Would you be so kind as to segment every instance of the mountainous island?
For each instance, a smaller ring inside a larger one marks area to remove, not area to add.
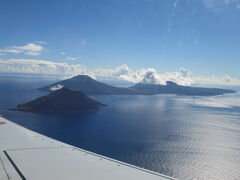
[[[214,88],[208,88],[198,87],[182,86],[175,83],[171,81],[167,81],[165,85],[148,84],[140,83],[136,84],[130,88],[137,91],[141,91],[142,93],[155,94],[174,94],[179,95],[198,96],[206,96],[221,95],[227,93],[235,93],[237,92],[233,90]]]
[[[125,88],[121,87],[117,87],[105,84],[106,83],[99,82],[86,75],[79,75],[72,78],[57,82],[48,86],[43,87],[38,90],[47,91],[54,91],[60,88],[65,87],[72,88],[81,91],[86,94],[91,95],[143,95],[166,94],[186,95],[193,96],[206,96],[221,95],[227,93],[236,93],[235,91],[226,89],[212,88],[195,87],[187,86],[182,86],[175,83],[171,81],[167,81],[165,85],[138,83],[131,87]]]
[[[62,88],[51,93],[45,96],[40,97],[32,101],[17,106],[17,110],[29,112],[36,112],[43,113],[41,112],[50,113],[84,113],[98,110],[101,106],[105,106],[103,104],[92,99],[87,96],[83,93],[77,90],[74,90],[66,87],[62,87]]]
[[[57,82],[48,86],[47,86],[40,88],[39,89],[39,90],[46,91],[53,91],[58,88],[61,88],[62,86],[75,89],[80,91],[86,94],[91,95],[95,94],[96,95],[114,95],[119,94],[117,95],[130,94],[140,94],[136,90],[128,88],[118,87],[113,86],[105,84],[106,83],[99,82],[86,75],[77,75],[79,76],[72,77],[72,78]]]

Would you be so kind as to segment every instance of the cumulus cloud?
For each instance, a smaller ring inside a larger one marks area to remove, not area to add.
[[[190,71],[186,69],[182,68],[180,68],[180,70],[176,72],[172,72],[158,73],[155,69],[151,68],[146,68],[135,70],[130,69],[126,64],[124,64],[114,69],[92,69],[91,72],[97,77],[107,77],[112,80],[121,80],[130,82],[135,83],[141,83],[160,84],[165,85],[167,80],[168,81],[172,81],[180,85],[188,86],[193,85],[240,85],[240,78],[235,78],[228,75],[218,76],[203,76],[197,75]]]
[[[146,68],[135,70],[135,71],[130,69],[127,65],[123,65],[111,71],[108,71],[108,75],[116,77],[121,80],[129,81],[130,82],[137,83],[142,82],[140,83],[160,84],[166,84],[166,81],[172,81],[182,85],[190,85],[192,82],[192,73],[183,68],[181,68],[179,72],[168,72],[160,74],[155,69],[151,68]]]
[[[144,75],[142,81],[143,83],[154,84],[161,84],[159,75],[158,75],[156,70],[154,69],[149,69]]]
[[[44,49],[45,48],[41,45],[33,43],[29,43],[23,46],[11,46],[1,49],[0,48],[0,53],[4,54],[6,53],[19,54],[23,54],[33,56],[37,56],[41,54],[41,53]]]
[[[145,68],[141,69],[133,70],[124,64],[116,68],[107,68],[89,69],[84,66],[80,64],[61,63],[43,60],[27,59],[7,59],[5,60],[0,60],[0,72],[25,73],[50,74],[63,75],[67,77],[83,74],[88,75],[95,79],[106,79],[118,81],[125,81],[133,83],[141,83],[160,84],[164,85],[167,81],[171,81],[175,82],[180,85],[240,85],[240,78],[232,77],[228,75],[218,76],[203,76],[197,75],[190,71],[180,67],[180,70],[175,72],[170,72],[160,73],[156,70],[152,68]]]

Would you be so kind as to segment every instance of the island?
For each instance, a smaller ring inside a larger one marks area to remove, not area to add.
[[[101,106],[105,106],[105,105],[89,97],[83,93],[77,90],[71,89],[67,87],[63,87],[45,96],[40,97],[32,101],[28,102],[24,104],[20,104],[17,106],[17,110],[29,112],[43,113],[85,113],[94,111],[98,110]]]
[[[171,81],[167,81],[166,84],[167,85],[148,84],[140,83],[136,84],[130,88],[137,91],[141,91],[142,93],[153,94],[173,94],[178,95],[197,96],[206,96],[221,95],[227,93],[236,93],[236,91],[232,90],[216,88],[206,88],[200,87],[182,86],[177,84]]]
[[[57,82],[48,86],[43,87],[38,90],[53,92],[63,87],[72,88],[83,92],[88,95],[144,95],[167,94],[185,95],[192,96],[208,96],[221,95],[227,93],[236,93],[236,91],[231,90],[227,89],[213,88],[198,87],[186,86],[179,85],[171,81],[166,81],[166,85],[154,84],[142,83],[138,83],[131,87],[126,88],[122,87],[117,87],[106,84],[93,79],[86,75],[79,75],[68,79]]]
[[[136,90],[128,88],[121,87],[117,87],[113,86],[97,81],[86,75],[77,75],[79,76],[72,77],[72,78],[60,81],[45,87],[39,88],[39,90],[44,91],[54,91],[57,89],[62,87],[63,86],[70,88],[72,88],[80,91],[88,95],[115,95],[134,94],[140,94]]]

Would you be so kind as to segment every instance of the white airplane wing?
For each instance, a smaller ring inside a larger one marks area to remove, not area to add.
[[[0,179],[3,180],[73,180],[119,180],[164,180],[174,179],[148,170],[147,170],[112,159],[69,145],[34,132],[18,125],[0,116]]]

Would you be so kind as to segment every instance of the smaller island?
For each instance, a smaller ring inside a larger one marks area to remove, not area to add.
[[[28,102],[24,104],[20,104],[17,106],[17,110],[28,112],[45,113],[85,113],[94,111],[98,110],[101,106],[105,106],[105,105],[91,98],[90,98],[83,93],[77,90],[71,89],[66,87],[62,87],[62,88],[55,91],[45,96],[40,97],[32,101]]]

